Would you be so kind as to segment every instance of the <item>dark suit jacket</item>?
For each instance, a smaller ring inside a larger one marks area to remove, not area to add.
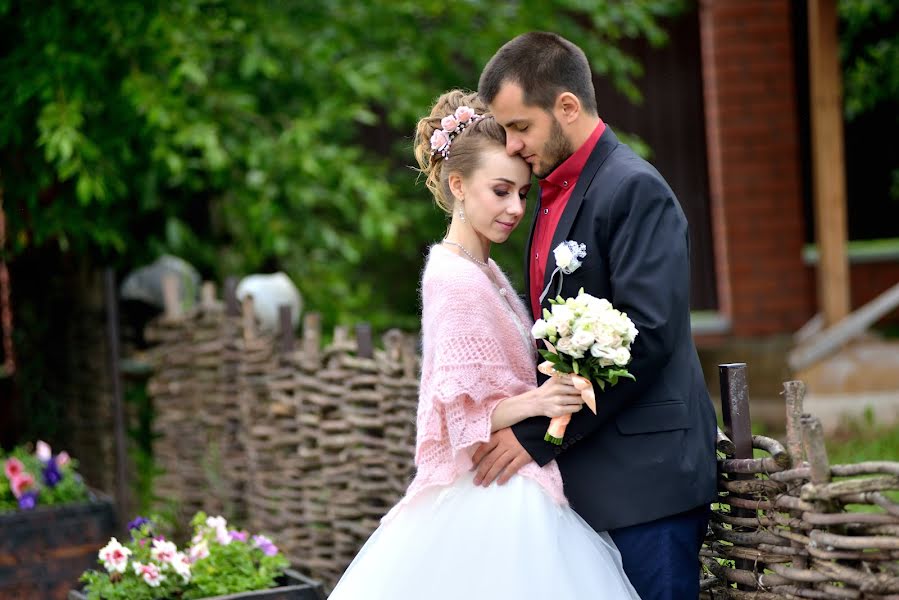
[[[572,416],[561,447],[543,441],[549,419],[542,416],[524,420],[511,428],[522,445],[541,466],[556,458],[563,478],[565,492],[573,508],[598,532],[643,523],[710,503],[715,497],[716,458],[715,447],[716,418],[704,381],[691,333],[689,307],[690,272],[688,224],[676,197],[657,170],[634,153],[607,127],[584,167],[554,235],[550,250],[567,239],[586,244],[587,254],[578,270],[564,276],[561,297],[574,297],[582,286],[587,293],[606,299],[629,316],[638,329],[629,369],[637,381],[623,380],[604,391],[595,386],[598,415],[585,408]],[[542,306],[549,307],[548,297],[556,297],[557,275]],[[556,265],[550,254],[543,289]],[[526,291],[531,291],[526,260]],[[527,255],[531,254],[532,226]]]

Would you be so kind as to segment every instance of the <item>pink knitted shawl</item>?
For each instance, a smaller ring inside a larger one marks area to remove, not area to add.
[[[422,278],[422,328],[423,344],[422,367],[417,418],[416,474],[404,497],[384,518],[385,523],[397,510],[425,488],[449,484],[472,467],[471,455],[477,443],[489,441],[491,433],[491,415],[502,399],[522,393],[536,386],[535,367],[535,344],[529,334],[531,321],[525,308],[499,267],[491,259],[490,266],[500,286],[505,289],[505,298],[479,266],[438,244],[431,248]],[[535,480],[560,504],[567,504],[563,491],[561,477],[555,460],[542,467],[531,461],[518,472]]]

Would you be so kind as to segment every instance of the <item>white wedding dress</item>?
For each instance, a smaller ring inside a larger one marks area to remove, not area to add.
[[[619,552],[607,534],[598,534],[571,508],[557,504],[539,484],[530,478],[518,474],[502,487],[494,483],[486,488],[473,486],[473,474],[466,474],[449,485],[428,488],[397,509],[396,513],[373,533],[346,571],[328,600],[469,600],[473,599],[510,600],[640,600],[623,571]]]

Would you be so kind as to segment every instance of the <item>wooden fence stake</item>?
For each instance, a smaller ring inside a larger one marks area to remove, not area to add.
[[[292,321],[291,306],[286,304],[279,305],[279,325],[278,348],[280,352],[286,354],[292,352],[295,346],[295,341]]]
[[[357,324],[356,328],[357,350],[357,357],[370,359],[374,357],[372,333],[371,325],[365,322]]]
[[[719,364],[719,375],[722,411],[723,419],[726,433],[734,445],[734,459],[751,459],[753,455],[751,424],[749,408],[748,386],[746,376],[746,363],[741,363]],[[750,518],[755,516],[755,511],[731,506],[731,512],[735,517],[744,518]],[[737,558],[735,562],[735,567],[741,570],[752,571],[753,567],[751,560]],[[734,479],[751,479],[752,475],[734,475]],[[738,588],[749,589],[738,583]]]
[[[236,317],[241,314],[240,304],[236,294],[236,290],[238,283],[238,278],[235,276],[229,276],[225,278],[224,291],[224,299],[227,316]]]

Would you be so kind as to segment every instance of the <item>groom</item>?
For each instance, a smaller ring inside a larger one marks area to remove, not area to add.
[[[698,598],[700,570],[698,553],[707,527],[710,503],[715,499],[715,417],[691,335],[689,307],[689,240],[687,220],[674,194],[660,174],[625,145],[599,117],[589,63],[580,48],[554,33],[530,32],[507,42],[491,59],[480,77],[479,92],[507,133],[506,152],[524,157],[539,180],[540,196],[528,243],[525,269],[527,298],[536,320],[556,294],[559,278],[552,250],[567,240],[587,245],[582,265],[562,280],[561,297],[574,297],[580,288],[597,297],[605,298],[631,318],[638,330],[629,370],[637,378],[596,393],[597,415],[584,410],[574,414],[560,447],[544,441],[548,419],[535,417],[496,433],[475,452],[476,483],[487,486],[498,478],[501,485],[531,459],[541,466],[556,458],[571,505],[596,531],[608,531],[620,550],[628,577],[643,600],[684,600]],[[548,286],[549,292],[541,303],[541,294]]]

